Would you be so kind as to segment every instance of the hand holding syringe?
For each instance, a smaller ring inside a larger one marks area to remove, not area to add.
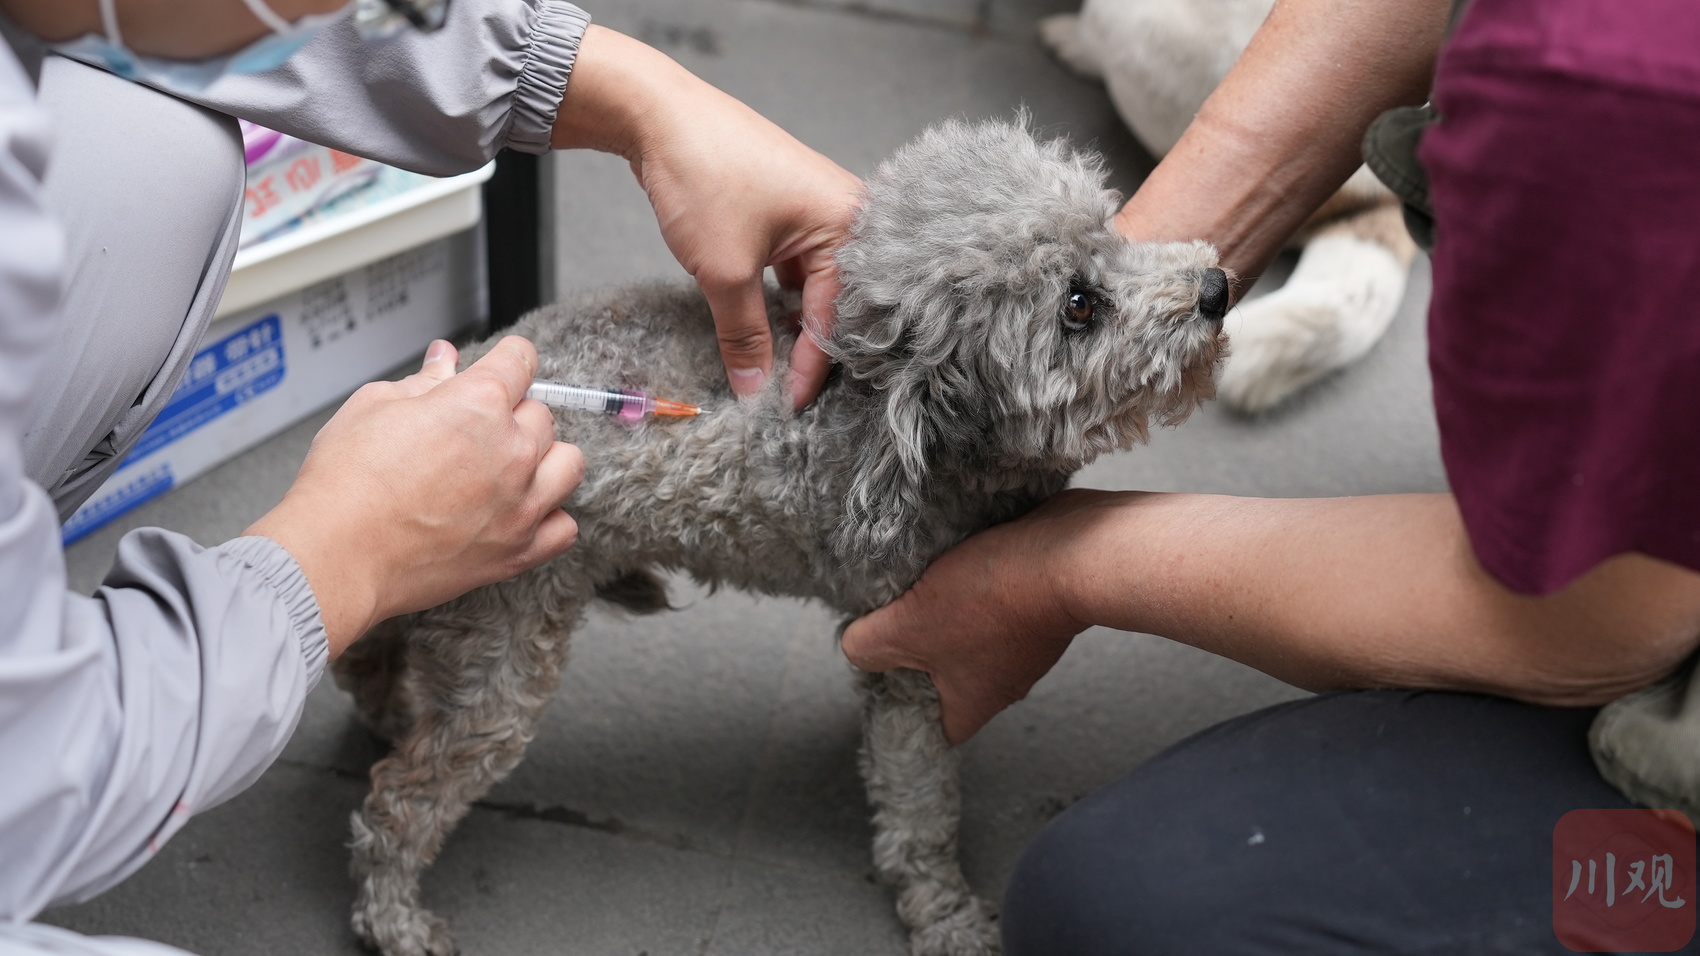
[[[552,407],[597,412],[613,415],[623,421],[636,422],[653,415],[679,417],[693,417],[708,411],[695,405],[655,398],[643,392],[632,390],[619,391],[573,385],[537,378],[527,390],[527,396]]]

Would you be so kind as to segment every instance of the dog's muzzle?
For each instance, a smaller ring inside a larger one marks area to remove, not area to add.
[[[1205,271],[1201,285],[1198,307],[1200,315],[1210,322],[1219,323],[1223,320],[1229,304],[1229,285],[1225,272],[1218,268],[1212,268]]]

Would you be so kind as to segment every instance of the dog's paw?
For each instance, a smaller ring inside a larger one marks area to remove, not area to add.
[[[1285,286],[1236,308],[1230,335],[1232,354],[1217,379],[1217,396],[1228,406],[1244,413],[1257,413],[1272,408],[1311,383],[1362,358],[1383,335],[1397,311],[1406,283],[1406,268],[1395,255],[1379,245],[1344,236],[1324,236],[1307,245],[1298,266]]]
[[[997,926],[994,906],[976,896],[967,896],[964,904],[942,919],[914,929],[910,935],[910,956],[996,956],[1002,952],[1000,935]]]
[[[356,907],[351,921],[354,932],[365,946],[385,956],[458,956],[458,946],[446,921],[423,909],[390,908],[384,911]]]
[[[1049,16],[1039,20],[1038,29],[1042,43],[1062,64],[1078,74],[1091,79],[1103,79],[1103,70],[1099,58],[1082,34],[1079,15],[1070,13]]]

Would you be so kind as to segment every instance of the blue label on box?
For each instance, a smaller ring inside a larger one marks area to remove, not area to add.
[[[256,321],[200,349],[162,411],[127,455],[126,460],[97,496],[78,509],[62,527],[62,543],[67,546],[113,519],[172,489],[175,480],[168,461],[138,470],[134,465],[150,454],[280,384],[286,374],[280,317],[274,313]]]
[[[124,469],[117,473],[125,477],[109,492],[81,506],[62,527],[62,544],[67,546],[113,519],[164,493],[173,487],[174,479],[169,462],[161,462],[151,468],[141,469]]]
[[[176,391],[127,457],[134,462],[282,383],[285,373],[285,360],[280,318],[273,313],[203,348],[196,354]]]

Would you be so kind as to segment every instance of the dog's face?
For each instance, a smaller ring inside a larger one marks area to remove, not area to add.
[[[868,179],[866,201],[852,237],[837,255],[843,289],[829,349],[848,372],[885,394],[886,429],[851,491],[849,534],[856,550],[874,554],[903,546],[904,504],[924,501],[928,476],[947,470],[955,480],[974,469],[1070,472],[1108,450],[1127,448],[1146,437],[1149,423],[1175,424],[1213,393],[1213,371],[1226,350],[1220,326],[1229,290],[1213,249],[1204,243],[1133,244],[1109,225],[1119,198],[1103,187],[1104,171],[1098,157],[1074,153],[1061,142],[1038,143],[1022,124],[951,122],[932,128],[885,163]]]

